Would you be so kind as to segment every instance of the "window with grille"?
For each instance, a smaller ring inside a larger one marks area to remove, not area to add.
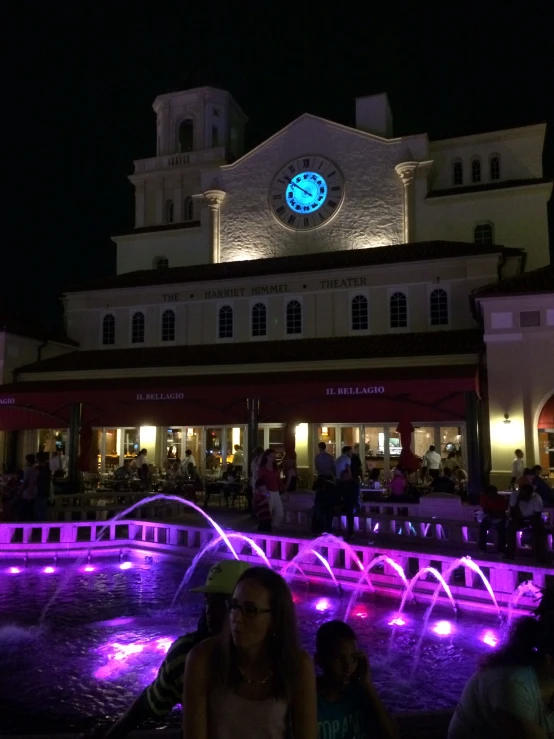
[[[493,225],[489,223],[484,223],[482,224],[477,224],[474,228],[473,234],[474,238],[474,243],[481,244],[494,244],[494,234]]]
[[[477,157],[473,157],[471,164],[471,177],[472,183],[477,183],[481,182],[481,160]]]
[[[252,337],[261,337],[267,335],[267,310],[265,304],[261,303],[256,303],[252,309]]]
[[[166,310],[162,315],[161,336],[162,342],[169,342],[175,340],[175,314],[173,310]]]
[[[302,334],[302,306],[298,300],[292,300],[287,304],[286,313],[286,331],[287,335]]]
[[[103,345],[115,345],[115,319],[114,315],[111,314],[104,316],[103,320],[102,329],[102,341]]]
[[[142,312],[138,312],[133,314],[132,321],[132,325],[131,340],[133,344],[144,343],[145,327],[145,317]]]
[[[169,261],[167,257],[159,256],[154,258],[154,269],[165,269],[169,267]]]
[[[453,185],[463,185],[463,164],[461,160],[455,160],[452,165],[452,177]]]
[[[448,297],[445,290],[439,288],[432,291],[430,297],[430,322],[432,326],[441,325],[447,325],[449,320],[448,309]]]
[[[354,331],[368,330],[368,299],[363,295],[357,295],[352,298],[351,305],[351,323],[353,332]]]
[[[227,305],[221,307],[219,311],[219,316],[218,337],[221,339],[233,338],[233,311],[232,307]]]
[[[187,119],[182,121],[179,127],[179,152],[188,152],[193,150],[194,144],[194,124],[191,119]]]
[[[190,221],[194,220],[194,210],[193,199],[190,197],[186,197],[184,201],[184,208],[183,212],[185,221]]]
[[[407,299],[405,294],[401,292],[394,292],[390,298],[390,328],[407,328]]]
[[[522,311],[519,316],[520,318],[520,327],[539,327],[541,323],[540,318],[540,311]]]
[[[500,158],[497,154],[490,157],[489,168],[490,166],[490,180],[496,180],[500,179]]]
[[[164,215],[166,223],[172,223],[174,220],[174,201],[170,199],[165,201],[165,213]]]

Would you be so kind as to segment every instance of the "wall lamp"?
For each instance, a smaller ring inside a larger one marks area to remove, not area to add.
[[[508,412],[507,411],[504,415],[504,419],[503,423],[506,424],[510,424],[511,422],[511,420]]]

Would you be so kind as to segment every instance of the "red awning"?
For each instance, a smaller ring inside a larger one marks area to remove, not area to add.
[[[547,400],[541,412],[538,423],[538,428],[542,430],[543,429],[550,429],[554,430],[554,394]]]
[[[394,422],[407,415],[415,422],[461,421],[465,416],[465,392],[478,392],[476,367],[427,367],[418,369],[410,368],[340,372],[304,372],[273,374],[214,376],[100,380],[84,380],[65,382],[22,383],[0,387],[0,430],[69,426],[71,404],[78,402],[83,404],[82,423],[97,427],[114,427],[140,425],[217,425],[247,422],[246,398],[260,397],[260,421],[349,422],[355,423]]]

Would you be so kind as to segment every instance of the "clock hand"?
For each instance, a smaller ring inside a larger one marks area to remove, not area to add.
[[[289,178],[285,176],[285,180],[287,180],[292,186],[297,188],[303,192],[305,194],[310,197],[312,197],[312,193],[311,193],[304,189],[294,182]]]

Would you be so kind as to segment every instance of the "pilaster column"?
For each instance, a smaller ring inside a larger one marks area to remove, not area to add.
[[[396,165],[395,169],[403,184],[403,237],[404,243],[410,243],[413,233],[413,184],[418,166],[418,162],[413,161],[409,162],[404,162]]]
[[[145,184],[143,180],[135,184],[135,228],[142,228],[145,224]]]
[[[163,177],[160,177],[157,184],[156,195],[156,222],[159,224],[163,224],[165,221],[164,204],[164,184]]]
[[[204,196],[208,203],[210,211],[210,227],[211,237],[212,263],[220,263],[220,204],[224,201],[226,194],[223,190],[214,189],[203,192]]]

